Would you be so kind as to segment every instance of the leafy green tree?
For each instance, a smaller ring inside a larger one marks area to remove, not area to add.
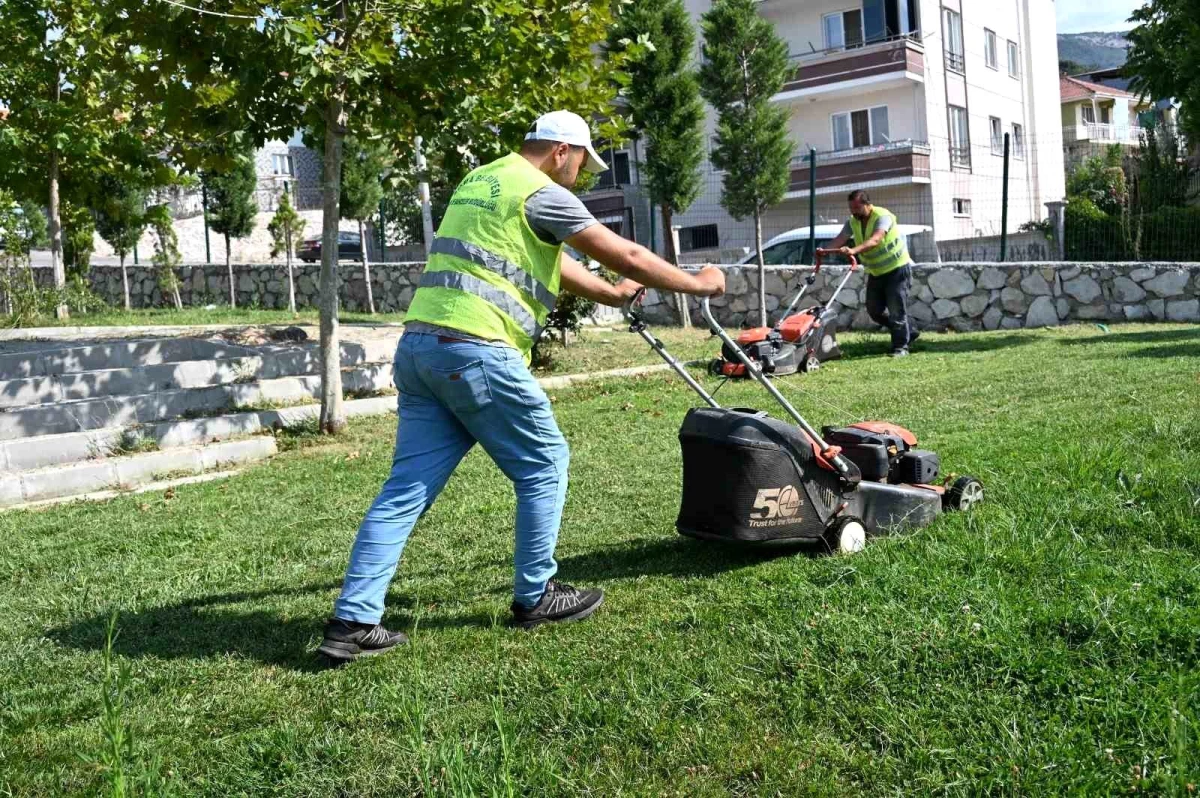
[[[700,82],[702,95],[719,113],[716,142],[712,155],[713,164],[724,172],[722,204],[735,219],[753,216],[755,224],[755,246],[758,259],[759,321],[766,324],[765,267],[762,251],[762,214],[768,207],[781,201],[789,184],[793,148],[787,128],[788,110],[771,104],[771,97],[781,90],[789,70],[787,45],[777,37],[771,23],[759,15],[756,0],[716,0],[711,10],[701,17],[704,40]]]
[[[126,311],[132,310],[126,258],[137,244],[147,223],[146,216],[146,191],[136,180],[127,177],[123,179],[111,175],[103,178],[101,194],[104,198],[95,209],[96,217],[96,230],[118,255],[121,269],[123,292],[123,306]]]
[[[1131,166],[1131,204],[1137,213],[1151,213],[1165,207],[1183,208],[1187,206],[1197,193],[1193,183],[1198,169],[1187,156],[1180,137],[1175,130],[1162,126],[1152,125],[1145,128],[1140,146],[1134,154]]]
[[[1126,210],[1128,199],[1126,176],[1121,164],[1122,156],[1119,144],[1107,147],[1103,155],[1093,156],[1087,159],[1072,171],[1067,180],[1067,196],[1074,199],[1084,198],[1090,201],[1102,214],[1119,215]]]
[[[236,128],[250,130],[256,143],[320,124],[323,129],[323,235],[320,292],[322,379],[320,429],[333,433],[344,427],[338,333],[337,231],[340,214],[343,142],[347,134],[365,139],[386,138],[397,151],[420,135],[433,151],[461,145],[482,161],[516,146],[537,114],[562,106],[586,115],[611,115],[612,86],[606,76],[620,65],[621,57],[597,58],[594,47],[604,42],[613,16],[608,0],[440,0],[423,4],[399,0],[335,0],[326,4],[294,0],[215,0],[203,4],[203,12],[137,0],[114,0],[154,68],[142,70],[142,90],[160,101],[170,130],[202,131],[217,141]],[[619,131],[621,119],[613,116],[600,132],[610,138]]]
[[[90,267],[90,258],[94,249],[95,222],[90,208],[76,202],[62,201],[60,208],[63,230],[63,259],[68,278],[74,277],[85,281]]]
[[[49,244],[55,286],[61,291],[65,285],[61,210],[64,182],[89,183],[102,174],[136,166],[151,174],[167,175],[172,169],[154,157],[163,148],[157,104],[136,101],[134,71],[145,54],[131,47],[130,31],[114,4],[100,0],[8,0],[0,4],[0,157],[0,183],[22,199],[33,200],[47,209]],[[57,310],[61,318],[69,313],[65,305]],[[84,196],[67,197],[83,205]]]
[[[268,226],[268,230],[272,237],[271,257],[276,258],[282,253],[285,257],[288,279],[288,307],[291,312],[296,313],[293,255],[297,246],[303,241],[303,234],[306,222],[294,209],[288,192],[284,190],[280,195],[278,208]]]
[[[146,221],[155,233],[155,252],[153,258],[157,283],[164,295],[170,295],[177,310],[182,310],[183,305],[180,294],[180,280],[176,271],[181,261],[181,257],[178,247],[178,240],[169,206],[165,203],[152,206],[146,211]]]
[[[236,283],[231,264],[231,238],[242,238],[253,232],[258,208],[254,201],[257,179],[253,150],[247,139],[243,139],[241,146],[229,153],[231,161],[228,167],[220,170],[207,172],[204,177],[207,194],[206,212],[210,228],[223,236],[225,243],[225,260],[228,273],[230,308],[236,307]]]
[[[357,221],[360,238],[361,254],[365,280],[368,312],[374,314],[375,310],[368,255],[366,221],[378,215],[379,204],[384,195],[383,176],[394,159],[386,147],[379,143],[363,141],[355,137],[348,137],[345,141],[345,148],[340,203],[341,218]]]
[[[704,157],[703,130],[704,111],[695,70],[691,64],[695,42],[695,32],[682,0],[634,0],[624,10],[609,39],[610,48],[616,49],[642,42],[638,55],[629,61],[627,85],[624,91],[635,133],[644,143],[645,159],[641,169],[652,202],[660,205],[669,261],[678,264],[678,257],[671,232],[674,214],[685,212],[701,191],[700,165]],[[685,297],[676,295],[684,327],[690,326]]]
[[[1195,78],[1200,71],[1200,0],[1149,0],[1132,13],[1130,20],[1137,25],[1127,36],[1130,45],[1124,70],[1133,78],[1132,89],[1154,98],[1175,98],[1180,104],[1180,125],[1192,147],[1200,142],[1200,82]]]

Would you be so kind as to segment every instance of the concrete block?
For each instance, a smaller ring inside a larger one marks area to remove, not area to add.
[[[136,416],[131,420],[141,423],[174,419],[193,413],[206,413],[228,407],[230,403],[224,386],[213,386],[204,388],[182,389],[141,396],[133,397],[124,401],[133,407]]]
[[[204,470],[210,470],[232,463],[244,462],[269,457],[277,451],[275,438],[271,436],[260,436],[248,439],[208,445],[200,449],[201,460]]]
[[[26,472],[21,475],[24,497],[26,501],[34,501],[69,496],[101,490],[112,487],[117,483],[116,471],[109,460],[98,461],[58,466]]]
[[[3,456],[8,468],[15,471],[23,471],[103,457],[121,436],[121,429],[79,432],[22,438],[3,443]]]
[[[112,459],[116,472],[117,485],[131,486],[150,481],[165,475],[177,472],[195,473],[203,470],[202,460],[199,450],[191,448],[182,448],[154,452],[150,452]]]
[[[8,506],[21,503],[24,501],[22,485],[22,481],[19,475],[15,474],[0,474],[0,506]]]
[[[256,412],[246,412],[206,418],[158,422],[147,426],[145,431],[147,435],[158,441],[160,447],[167,448],[197,444],[243,435],[256,434],[263,429]]]
[[[56,379],[52,377],[30,377],[0,381],[0,407],[9,408],[48,403],[60,402],[64,399]]]

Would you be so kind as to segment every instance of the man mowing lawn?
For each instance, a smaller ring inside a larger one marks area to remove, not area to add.
[[[702,296],[718,296],[724,289],[724,275],[711,266],[693,277],[599,224],[571,191],[582,168],[598,173],[608,168],[593,149],[588,123],[572,112],[558,111],[541,116],[530,129],[521,150],[472,171],[456,189],[432,246],[426,270],[406,316],[406,329],[395,354],[394,378],[399,390],[399,422],[392,471],[357,532],[342,590],[318,651],[339,662],[384,652],[408,639],[381,626],[385,594],[408,536],[421,514],[432,504],[463,457],[478,441],[515,486],[517,500],[513,621],[523,627],[588,617],[603,600],[600,589],[579,589],[552,579],[557,569],[554,553],[567,486],[568,450],[546,396],[528,369],[532,347],[562,289],[613,307],[627,301],[641,285]],[[629,279],[612,286],[563,253],[564,242]]]
[[[856,189],[847,197],[851,217],[826,252],[859,257],[867,272],[866,309],[872,320],[891,331],[891,357],[900,357],[909,355],[909,347],[919,336],[919,332],[912,323],[907,312],[908,294],[912,284],[911,259],[907,250],[904,236],[900,234],[896,216],[886,209],[872,204],[866,191]],[[853,239],[854,246],[846,245]]]

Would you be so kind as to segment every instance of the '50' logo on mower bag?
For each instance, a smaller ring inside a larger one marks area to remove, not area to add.
[[[802,502],[801,496],[798,490],[792,485],[788,485],[782,488],[760,489],[756,496],[749,522],[751,527],[763,527],[783,525],[789,523],[789,519],[796,515]]]

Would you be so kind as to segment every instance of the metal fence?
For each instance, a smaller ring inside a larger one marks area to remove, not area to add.
[[[1171,174],[1147,162],[1145,136],[1140,127],[1135,141],[1129,129],[1068,129],[1039,140],[1025,135],[1020,126],[1000,126],[997,120],[971,141],[943,139],[868,142],[835,152],[818,150],[812,170],[812,152],[799,151],[792,162],[786,197],[761,215],[763,242],[782,236],[791,238],[763,248],[767,263],[809,263],[812,255],[807,240],[811,222],[818,247],[836,236],[848,217],[847,196],[852,189],[865,189],[874,203],[894,212],[905,229],[914,258],[922,262],[957,261],[1134,260],[1152,258],[1200,260],[1200,181],[1195,154],[1183,155]],[[682,263],[733,262],[752,257],[755,250],[754,218],[735,219],[722,204],[724,174],[710,169],[703,173],[701,194],[684,212],[673,215]],[[585,202],[598,218],[617,232],[665,253],[662,210],[652,205],[634,164],[627,183],[585,194]],[[1149,246],[1149,239],[1162,236],[1170,223],[1172,246]],[[1105,176],[1115,184],[1112,195],[1095,196]],[[855,144],[873,134],[867,130],[850,129]],[[1060,211],[1063,198],[1068,199],[1061,227],[1052,215]]]

